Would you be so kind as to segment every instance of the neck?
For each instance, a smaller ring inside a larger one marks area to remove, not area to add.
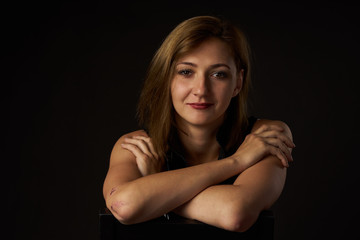
[[[211,128],[209,126],[205,127],[189,125],[185,129],[183,125],[178,132],[179,138],[184,148],[185,152],[185,156],[186,160],[189,165],[194,165],[211,161],[219,159],[218,158],[220,147],[216,139],[217,132],[219,127],[215,126]]]

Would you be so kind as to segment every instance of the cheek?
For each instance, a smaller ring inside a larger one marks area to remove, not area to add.
[[[228,86],[217,86],[216,93],[215,92],[217,101],[218,99],[219,108],[226,110],[228,107],[231,101],[233,94],[233,88],[232,88]]]
[[[177,101],[182,100],[187,96],[189,91],[189,87],[181,81],[175,80],[174,79],[171,85],[171,95],[173,102]]]
[[[219,99],[225,100],[225,101],[229,100],[230,101],[232,97],[234,89],[234,87],[232,85],[228,84],[220,84],[216,86],[215,91]]]

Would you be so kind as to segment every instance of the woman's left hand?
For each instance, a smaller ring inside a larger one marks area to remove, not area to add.
[[[123,148],[128,150],[133,153],[136,158],[137,165],[140,172],[142,176],[146,176],[152,174],[160,172],[162,167],[162,164],[157,153],[156,153],[153,145],[150,138],[145,136],[135,136],[130,138],[126,138],[124,143],[120,144]]]

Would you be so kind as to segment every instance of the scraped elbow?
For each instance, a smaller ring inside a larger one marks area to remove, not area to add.
[[[127,225],[134,224],[134,212],[129,205],[128,205],[121,201],[115,199],[110,203],[108,207],[111,212],[116,219],[123,224]]]

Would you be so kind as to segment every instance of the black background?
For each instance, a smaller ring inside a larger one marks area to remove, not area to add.
[[[98,212],[104,205],[102,185],[107,169],[110,152],[116,140],[123,134],[138,128],[135,119],[135,108],[141,84],[150,59],[168,33],[179,23],[189,17],[212,14],[224,16],[246,31],[253,49],[255,69],[250,109],[252,114],[260,118],[281,119],[291,127],[297,147],[293,153],[295,161],[288,171],[287,183],[282,195],[273,208],[276,216],[275,239],[333,239],[356,238],[359,219],[359,157],[357,153],[359,125],[355,116],[358,111],[358,75],[359,57],[357,16],[359,8],[342,2],[325,2],[318,4],[275,2],[250,4],[244,1],[172,1],[160,4],[149,1],[143,3],[132,1],[120,4],[65,2],[54,3],[35,3],[3,5],[1,10],[2,68],[2,94],[1,98],[4,135],[2,167],[2,195],[6,200],[3,218],[7,220],[8,239],[98,239]]]

